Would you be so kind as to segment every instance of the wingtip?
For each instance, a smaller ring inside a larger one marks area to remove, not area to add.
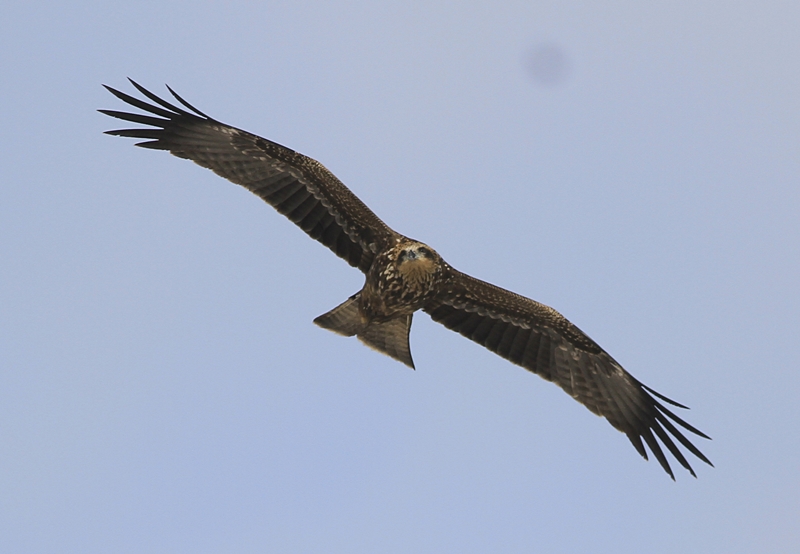
[[[644,389],[655,396],[663,401],[667,402],[667,403],[679,408],[688,410],[691,409],[687,406],[677,402],[667,397],[644,384],[643,383],[639,383]]]
[[[111,86],[105,84],[101,84],[107,91],[119,99],[123,94],[125,94]]]
[[[212,119],[212,118],[195,107],[184,99],[177,93],[167,84],[165,82],[165,85],[169,92],[184,106],[192,111],[196,114],[207,119]]]

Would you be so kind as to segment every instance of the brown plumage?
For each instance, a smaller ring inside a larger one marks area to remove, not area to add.
[[[675,424],[699,436],[710,438],[677,416],[659,401],[686,408],[640,383],[596,343],[554,309],[452,269],[432,248],[394,232],[319,162],[278,144],[215,120],[198,111],[169,89],[183,108],[172,104],[130,81],[152,104],[106,86],[117,98],[152,115],[105,110],[101,113],[147,127],[107,131],[111,135],[146,139],[136,146],[169,151],[176,156],[189,159],[256,194],[365,275],[365,287],[340,305],[314,320],[318,325],[346,336],[357,336],[363,343],[414,368],[408,341],[413,312],[423,309],[431,318],[505,358],[553,382],[594,413],[607,419],[615,428],[625,433],[638,452],[647,460],[643,439],[666,472],[675,478],[660,444],[664,445],[684,468],[696,475],[674,439],[707,464],[712,464],[682,433]]]

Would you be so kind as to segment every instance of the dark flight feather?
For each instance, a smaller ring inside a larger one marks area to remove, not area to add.
[[[687,408],[640,383],[595,342],[554,309],[454,270],[428,247],[410,240],[389,228],[321,163],[276,143],[212,119],[169,90],[182,107],[173,104],[130,81],[152,104],[106,86],[114,96],[147,114],[99,110],[106,115],[147,127],[106,131],[112,135],[142,139],[137,146],[168,151],[179,157],[187,158],[258,195],[306,232],[366,275],[365,288],[314,321],[317,325],[347,336],[357,335],[362,342],[414,368],[408,341],[413,312],[421,307],[433,320],[483,346],[502,357],[554,383],[594,413],[607,419],[615,428],[626,434],[639,455],[649,458],[644,443],[673,480],[674,475],[664,452],[664,448],[693,476],[695,472],[675,441],[708,465],[712,463],[685,436],[683,430],[709,438],[669,410],[661,401],[680,408]],[[414,282],[414,288],[403,282],[407,278]]]

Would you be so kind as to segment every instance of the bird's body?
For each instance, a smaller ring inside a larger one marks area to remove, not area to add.
[[[409,315],[422,308],[437,295],[444,282],[447,265],[435,251],[424,244],[404,238],[398,240],[397,244],[377,254],[370,269],[367,273],[364,287],[361,292],[361,311],[369,321],[382,321],[403,315]]]
[[[413,313],[431,304],[446,285],[449,267],[435,251],[426,245],[398,235],[395,243],[376,254],[370,268],[366,274],[364,288],[344,303],[314,320],[318,325],[346,336],[356,336],[367,345],[402,362],[413,369],[414,365],[410,354],[409,335]]]
[[[674,414],[656,399],[684,408],[639,382],[596,343],[553,308],[459,272],[444,261],[436,251],[389,228],[321,163],[269,140],[213,120],[170,91],[186,109],[171,104],[133,83],[154,105],[106,86],[114,96],[153,115],[101,110],[104,114],[148,127],[107,131],[114,135],[145,139],[139,146],[169,151],[179,157],[187,158],[250,190],[298,225],[306,233],[365,274],[365,286],[340,305],[315,319],[317,325],[346,336],[357,336],[363,343],[414,368],[409,345],[409,333],[414,313],[421,310],[429,314],[431,318],[509,360],[553,382],[594,413],[606,418],[614,427],[626,434],[638,452],[647,460],[643,439],[667,473],[675,478],[656,436],[693,476],[694,472],[673,438],[705,463],[712,464],[676,427],[675,423],[702,437],[709,438]]]

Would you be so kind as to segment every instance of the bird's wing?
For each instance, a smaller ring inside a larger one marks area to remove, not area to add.
[[[397,235],[387,226],[339,180],[319,162],[276,143],[212,119],[187,103],[170,88],[171,93],[186,109],[173,105],[131,81],[134,86],[153,103],[148,103],[107,86],[109,91],[123,101],[152,115],[106,110],[98,110],[112,117],[148,126],[143,128],[111,130],[107,134],[148,140],[136,144],[142,147],[169,151],[176,156],[189,159],[256,194],[351,265],[367,272],[375,253]]]
[[[594,413],[605,418],[616,428],[626,434],[637,451],[647,460],[643,438],[665,471],[674,479],[674,475],[656,437],[694,477],[694,471],[673,439],[677,439],[686,449],[706,463],[712,464],[681,432],[674,423],[704,438],[710,438],[681,419],[656,399],[685,408],[642,384],[624,369],[589,337],[552,308],[449,268],[450,274],[438,297],[423,308],[434,320],[472,340],[512,362],[523,367],[556,384]]]

